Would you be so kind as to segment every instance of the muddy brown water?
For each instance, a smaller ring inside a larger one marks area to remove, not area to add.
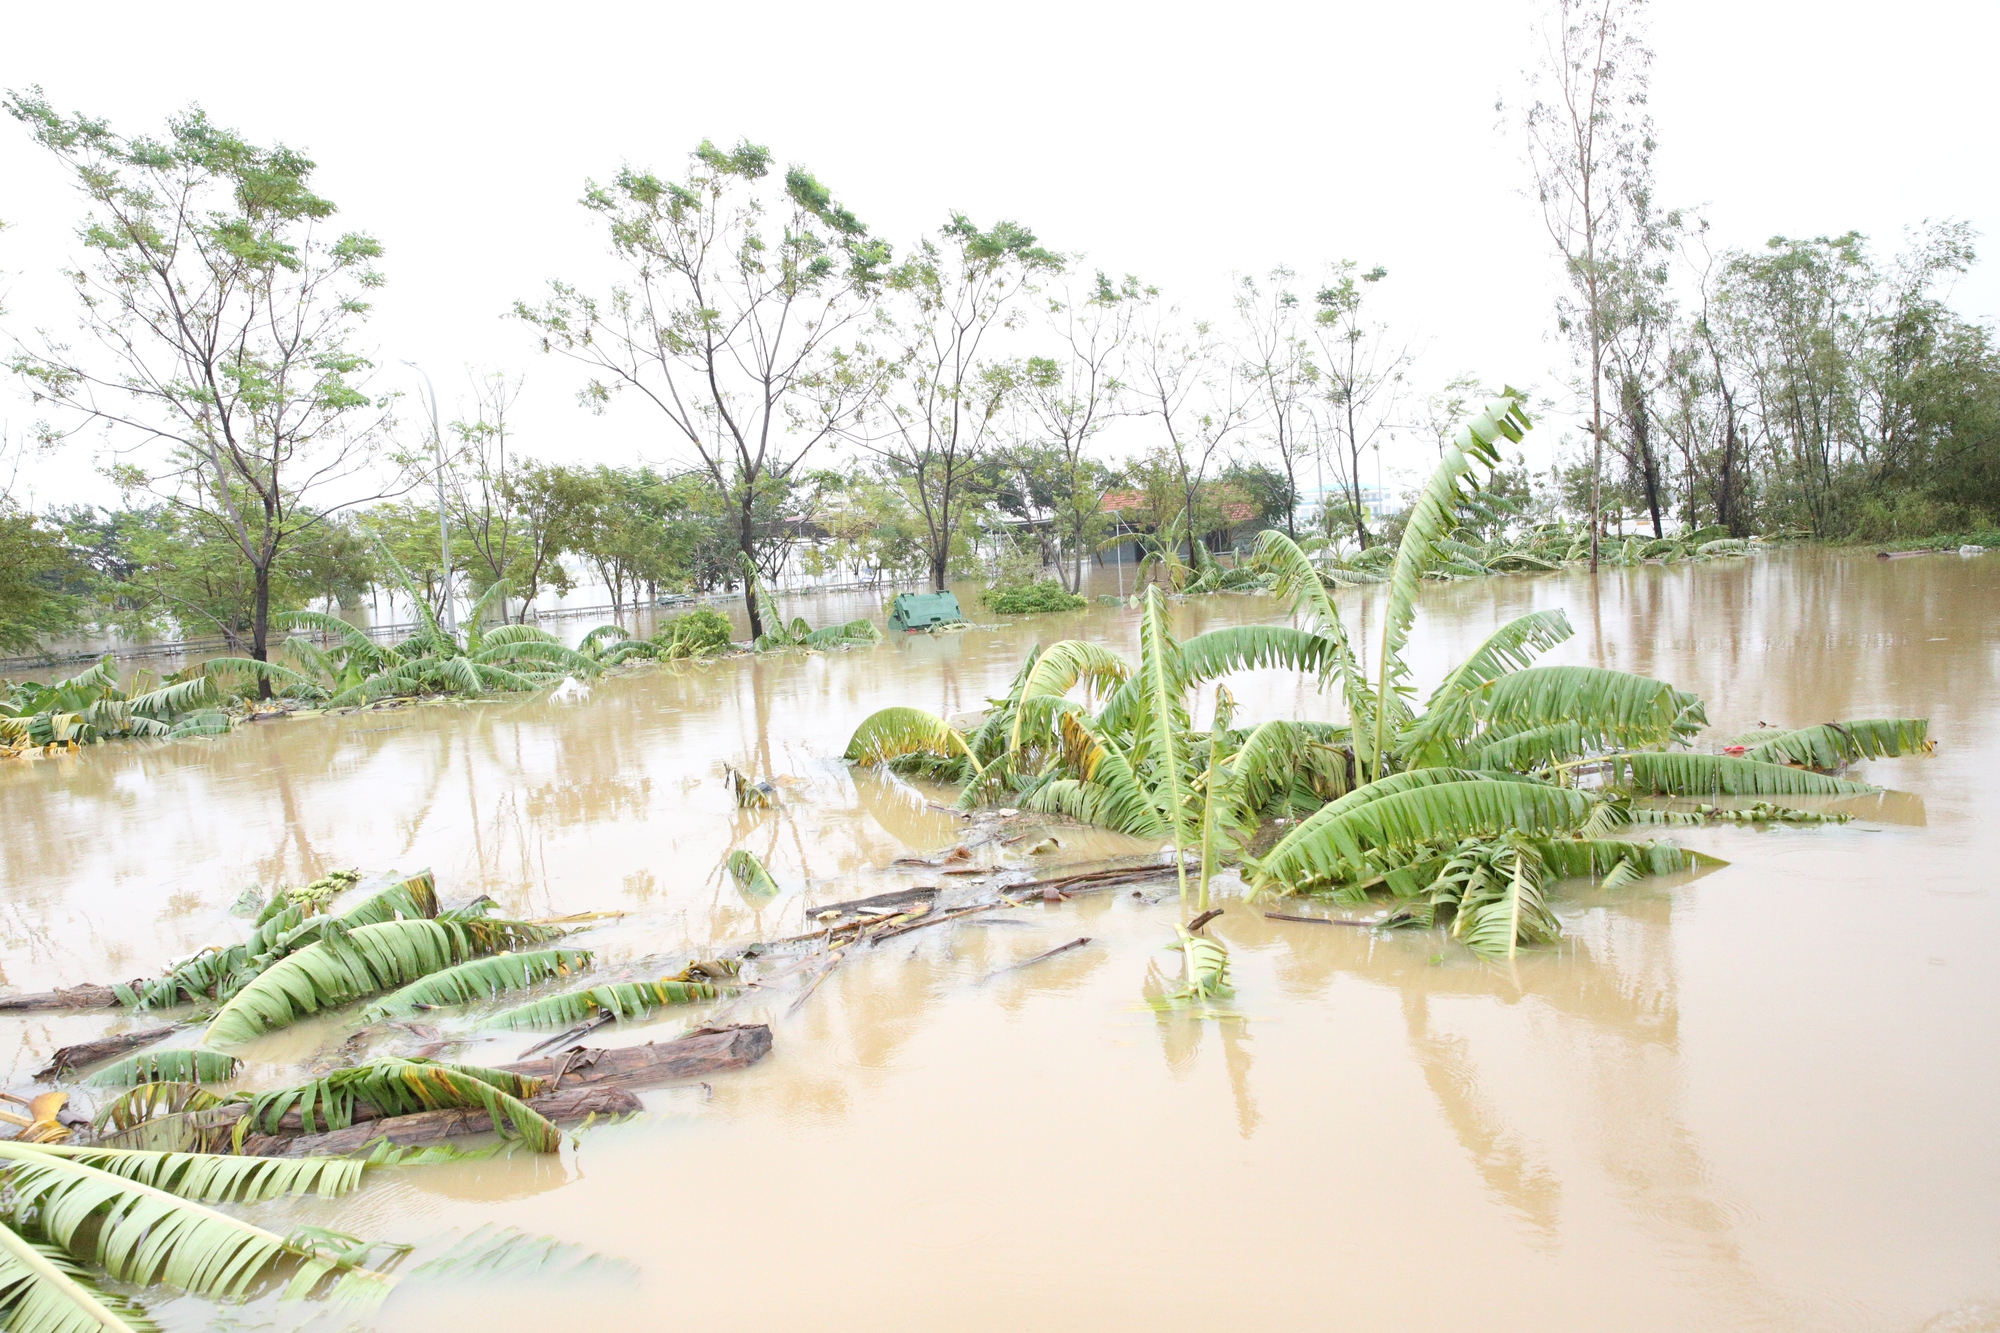
[[[1213,929],[1233,950],[1237,1020],[1156,1014],[1141,1006],[1151,971],[1173,976],[1175,903],[1110,893],[1006,914],[1026,926],[939,926],[850,959],[794,1014],[786,978],[732,1012],[773,1022],[776,1052],[754,1069],[648,1095],[644,1117],[587,1131],[563,1153],[378,1170],[350,1200],[260,1205],[244,1213],[279,1231],[304,1221],[420,1246],[407,1269],[484,1225],[550,1236],[593,1265],[410,1279],[365,1325],[385,1329],[770,1325],[819,1328],[1744,1329],[2000,1329],[2000,818],[2000,556],[1893,561],[1800,550],[1746,561],[1429,587],[1411,658],[1426,687],[1501,620],[1539,606],[1567,608],[1578,635],[1549,658],[1651,673],[1702,693],[1717,732],[1856,716],[1928,715],[1938,752],[1861,768],[1891,794],[1842,803],[1860,817],[1839,828],[1682,830],[1683,841],[1731,863],[1702,877],[1557,896],[1566,940],[1507,964],[1479,962],[1439,937],[1277,923],[1233,900]],[[958,635],[611,678],[582,707],[483,703],[248,726],[216,743],[102,747],[77,757],[0,767],[0,937],[9,987],[132,976],[245,928],[226,911],[248,883],[296,882],[337,866],[432,868],[448,901],[488,892],[522,915],[624,910],[577,940],[611,959],[799,931],[806,905],[938,879],[888,863],[953,846],[964,826],[909,786],[837,762],[855,722],[889,703],[959,713],[1002,691],[1032,642],[1082,635],[1134,652],[1134,614],[1099,606]],[[117,1026],[104,1016],[42,1016],[1,1027],[8,1086],[20,1086],[53,1046]],[[273,1083],[324,1057],[345,1029],[315,1021],[247,1049],[250,1083]],[[1232,679],[1241,718],[1337,716],[1334,703],[1280,672]],[[1151,849],[1102,833],[1058,829],[1059,851],[982,847],[979,864],[1044,866]],[[1218,596],[1175,609],[1181,631],[1276,618],[1268,599]],[[767,905],[747,901],[719,869],[737,845],[763,856],[786,891]],[[739,814],[720,782],[725,760],[779,783],[776,811]],[[234,1327],[292,1327],[314,1312],[267,1299],[220,1315]],[[182,1297],[155,1306],[170,1328],[211,1327],[217,1307]],[[529,1040],[475,1036],[460,1058],[500,1061]],[[672,1035],[700,1013],[625,1027],[614,1043]],[[1016,973],[993,972],[1082,934],[1092,943]],[[858,601],[803,608],[813,622],[871,610]],[[1342,604],[1358,626],[1376,609],[1359,593]]]

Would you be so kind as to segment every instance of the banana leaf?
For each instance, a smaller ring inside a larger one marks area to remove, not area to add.
[[[502,1135],[522,1138],[540,1152],[554,1152],[560,1147],[560,1133],[523,1100],[540,1094],[544,1081],[501,1070],[415,1059],[396,1059],[374,1062],[338,1071],[302,1085],[254,1094],[238,1132],[249,1126],[275,1133],[286,1113],[298,1112],[305,1133],[352,1126],[357,1105],[365,1102],[385,1117],[453,1107],[485,1109]]]
[[[112,1087],[151,1083],[211,1083],[232,1080],[241,1069],[241,1061],[222,1052],[195,1047],[161,1049],[139,1052],[123,1058],[91,1075],[85,1082],[89,1086]]]
[[[156,1333],[157,1325],[128,1298],[101,1290],[95,1276],[81,1266],[61,1247],[24,1238],[7,1225],[0,1225],[0,1324],[13,1333]]]
[[[1529,667],[1535,656],[1571,638],[1573,630],[1562,610],[1531,612],[1502,625],[1440,683],[1429,698],[1423,714],[1397,742],[1409,766],[1447,762],[1455,757],[1478,723],[1475,705],[1481,691],[1504,675]]]
[[[1559,878],[1600,878],[1609,874],[1620,864],[1630,864],[1646,875],[1666,875],[1695,869],[1721,867],[1727,863],[1715,857],[1682,848],[1671,843],[1598,838],[1561,838],[1537,841],[1536,848],[1550,875]]]
[[[656,981],[608,984],[550,997],[500,1014],[488,1020],[488,1026],[507,1029],[564,1027],[573,1025],[607,1010],[618,1020],[645,1015],[658,1007],[714,1000],[725,992],[720,987],[705,983],[665,979]]]
[[[1799,765],[1817,770],[1833,770],[1855,761],[1929,751],[1927,718],[1848,720],[1782,732],[1768,737],[1746,751],[1744,758],[1764,762]]]
[[[370,1023],[428,1008],[471,1003],[590,967],[594,955],[590,951],[575,949],[556,949],[521,953],[507,953],[465,962],[425,977],[399,989],[362,1012],[361,1021]]]
[[[843,756],[850,762],[867,764],[882,763],[910,754],[931,754],[948,759],[960,754],[970,763],[976,776],[983,767],[961,734],[935,715],[912,707],[892,707],[877,712],[863,721],[853,734]]]
[[[780,893],[780,886],[756,857],[747,851],[739,849],[731,852],[726,860],[726,869],[739,888],[746,894],[754,898],[768,898]]]
[[[32,1214],[43,1237],[101,1268],[118,1280],[143,1285],[160,1283],[212,1298],[236,1298],[276,1265],[289,1261],[299,1265],[287,1295],[304,1295],[339,1266],[275,1234],[176,1195],[174,1188],[215,1189],[214,1176],[194,1179],[167,1168],[134,1169],[130,1178],[72,1158],[50,1146],[0,1142],[0,1175],[12,1192],[16,1217]],[[381,1296],[393,1281],[384,1274],[350,1267],[334,1291],[335,1296]],[[136,1177],[145,1174],[169,1177],[169,1188],[160,1188]]]
[[[1690,796],[1707,795],[1795,796],[1863,794],[1878,791],[1877,787],[1784,765],[1713,754],[1639,751],[1613,758],[1611,781],[1641,793]]]
[[[1069,712],[1060,718],[1066,765],[1078,777],[1049,780],[1022,798],[1023,808],[1062,815],[1141,838],[1167,836],[1169,831],[1153,795],[1149,793],[1132,767],[1129,756],[1116,739],[1097,730],[1085,716]]]
[[[1585,822],[1592,802],[1576,790],[1445,769],[1418,769],[1378,780],[1328,805],[1298,825],[1254,865],[1251,881],[1254,892],[1261,894],[1323,881],[1357,878],[1372,866],[1371,854],[1382,851],[1407,852],[1428,843],[1514,831],[1542,837],[1567,832]]]
[[[1699,700],[1663,681],[1605,668],[1578,666],[1540,666],[1521,669],[1503,676],[1483,687],[1471,706],[1487,730],[1510,733],[1562,723],[1576,723],[1587,744],[1628,747],[1665,744],[1691,734],[1707,721]]]

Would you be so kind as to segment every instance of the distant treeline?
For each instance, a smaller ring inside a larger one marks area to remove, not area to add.
[[[82,432],[112,443],[118,509],[0,499],[0,647],[15,652],[88,623],[222,636],[262,661],[275,613],[317,602],[351,608],[382,584],[381,553],[393,554],[436,605],[507,581],[509,614],[588,570],[619,607],[659,590],[747,586],[752,635],[764,632],[759,585],[837,569],[1022,584],[1052,568],[1074,593],[1090,560],[1134,529],[1219,544],[1260,523],[1318,537],[1333,560],[1396,531],[1394,492],[1500,385],[1469,375],[1418,386],[1408,336],[1375,317],[1384,270],[1340,260],[1308,278],[1284,268],[1239,280],[1226,318],[1196,318],[1144,282],[1086,266],[1011,220],[981,225],[958,213],[906,247],[890,246],[811,173],[754,144],[700,144],[677,174],[625,169],[584,196],[620,268],[601,288],[558,282],[510,310],[529,345],[576,379],[585,411],[624,401],[639,453],[676,464],[586,468],[561,462],[561,443],[510,434],[519,374],[479,373],[457,412],[356,349],[382,272],[379,241],[332,225],[336,205],[310,188],[314,164],[289,148],[258,145],[190,110],[139,138],[57,110],[34,90],[5,103],[87,201],[76,268],[78,331],[60,338],[15,329],[12,366],[45,424],[17,447],[78,451]],[[1590,10],[1551,0],[1551,59],[1522,118],[1540,199],[1567,283],[1554,322],[1573,352],[1574,379],[1533,403],[1582,414],[1552,468],[1504,472],[1519,530],[1567,521],[1587,535],[1621,531],[1805,532],[1831,539],[1903,540],[1992,526],[2000,512],[2000,362],[1990,330],[1949,308],[1948,284],[1974,264],[1974,235],[1960,223],[1924,225],[1888,260],[1854,234],[1711,252],[1699,218],[1655,207],[1642,47],[1624,0]],[[1526,349],[1545,321],[1510,313]]]

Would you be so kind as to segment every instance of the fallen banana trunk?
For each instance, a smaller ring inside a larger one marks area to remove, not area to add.
[[[630,1089],[703,1078],[753,1064],[772,1049],[770,1027],[762,1024],[700,1030],[671,1041],[616,1049],[576,1048],[547,1057],[498,1067],[509,1072],[549,1081],[549,1090],[525,1103],[554,1123],[574,1122],[591,1115],[621,1114],[641,1109]],[[306,1135],[298,1112],[289,1112],[275,1123],[276,1133],[247,1133],[241,1152],[257,1156],[339,1155],[357,1151],[383,1139],[398,1146],[422,1146],[492,1130],[491,1120],[482,1108],[456,1108],[387,1117],[364,1101],[353,1106],[353,1124],[340,1130]],[[226,1141],[230,1127],[248,1108],[236,1103],[206,1114],[206,1122]]]
[[[178,1024],[167,1024],[62,1047],[55,1052],[48,1065],[36,1072],[35,1077],[39,1082],[48,1082],[82,1070],[91,1065],[125,1054],[163,1039],[180,1029]]]
[[[477,1108],[448,1108],[360,1122],[340,1130],[313,1134],[247,1135],[242,1150],[245,1155],[271,1157],[340,1156],[362,1151],[382,1141],[398,1147],[432,1146],[452,1139],[491,1132],[494,1127],[488,1112]],[[595,1115],[627,1114],[643,1109],[637,1095],[622,1087],[577,1087],[529,1099],[525,1104],[555,1124],[573,1123]]]

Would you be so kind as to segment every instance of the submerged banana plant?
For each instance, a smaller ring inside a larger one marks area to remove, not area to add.
[[[209,1045],[236,1044],[320,1010],[404,986],[466,961],[551,940],[559,931],[522,922],[483,919],[451,920],[418,918],[326,931],[319,940],[274,964],[237,992],[213,1017],[202,1040]]]
[[[1502,953],[1553,937],[1541,885],[1582,872],[1611,882],[1698,864],[1650,853],[1599,861],[1564,849],[1634,822],[1701,822],[1700,812],[1641,809],[1631,797],[1842,796],[1874,789],[1834,771],[1855,760],[1926,751],[1931,743],[1921,718],[1838,723],[1754,737],[1736,753],[1704,754],[1687,748],[1708,724],[1701,699],[1662,680],[1594,666],[1540,666],[1536,657],[1572,637],[1561,610],[1535,611],[1502,624],[1418,706],[1404,659],[1425,581],[1451,563],[1473,558],[1465,524],[1491,524],[1499,510],[1479,488],[1480,476],[1529,426],[1520,395],[1509,390],[1466,425],[1419,496],[1396,548],[1365,552],[1339,571],[1279,531],[1261,534],[1253,568],[1286,610],[1287,624],[1228,627],[1181,639],[1172,634],[1170,603],[1157,580],[1144,590],[1136,666],[1083,641],[1035,650],[971,736],[916,708],[889,708],[863,721],[845,757],[962,785],[959,806],[1012,805],[1080,820],[1173,847],[1185,904],[1189,853],[1200,853],[1195,890],[1202,903],[1215,864],[1239,857],[1254,896],[1320,891],[1354,903],[1378,891],[1400,896],[1405,921],[1447,905],[1459,938],[1481,953]],[[1193,730],[1188,705],[1198,687],[1236,671],[1271,668],[1298,671],[1345,706],[1344,724],[1276,720],[1242,730],[1225,711],[1207,732]],[[1334,589],[1362,575],[1386,580],[1384,631],[1365,665],[1334,600]],[[1244,853],[1258,828],[1294,820],[1264,853]],[[1435,885],[1442,897],[1422,914],[1413,907]],[[1460,920],[1467,883],[1474,897]]]
[[[1165,1009],[1229,998],[1234,993],[1229,980],[1229,957],[1226,947],[1219,941],[1203,933],[1177,926],[1178,946],[1182,956],[1182,984],[1176,989],[1154,1000],[1153,1007]]]
[[[492,600],[506,597],[509,585],[503,580],[492,585],[469,607],[463,630],[452,632],[440,625],[429,603],[394,556],[378,544],[378,553],[419,614],[419,629],[394,645],[378,644],[362,630],[332,615],[309,611],[285,612],[275,619],[292,633],[282,649],[290,664],[235,657],[213,658],[202,666],[206,678],[227,687],[249,680],[265,681],[277,694],[327,707],[353,706],[393,697],[482,694],[493,691],[526,692],[557,684],[565,675],[596,676],[607,663],[601,654],[570,649],[539,626],[504,623],[489,629],[482,626]],[[329,648],[312,643],[309,634],[332,640]]]
[[[190,678],[170,678],[162,684],[149,672],[141,670],[122,688],[113,658],[108,654],[92,666],[70,678],[50,684],[0,679],[0,750],[72,748],[116,738],[173,738],[227,733],[232,723],[221,707],[226,701],[199,669]]]
[[[329,913],[342,891],[360,879],[352,872],[337,871],[297,891],[277,890],[254,919],[252,936],[241,944],[207,948],[158,979],[113,987],[120,1004],[142,1009],[188,1002],[227,1001],[265,969],[297,950],[317,941],[328,930],[347,932],[359,927],[400,919],[432,918],[439,913],[433,878],[427,870],[408,877],[391,874],[356,892],[368,892],[361,902],[336,917]]]
[[[726,871],[746,896],[761,900],[776,896],[780,891],[780,886],[756,857],[747,851],[739,849],[731,852],[726,861]]]

